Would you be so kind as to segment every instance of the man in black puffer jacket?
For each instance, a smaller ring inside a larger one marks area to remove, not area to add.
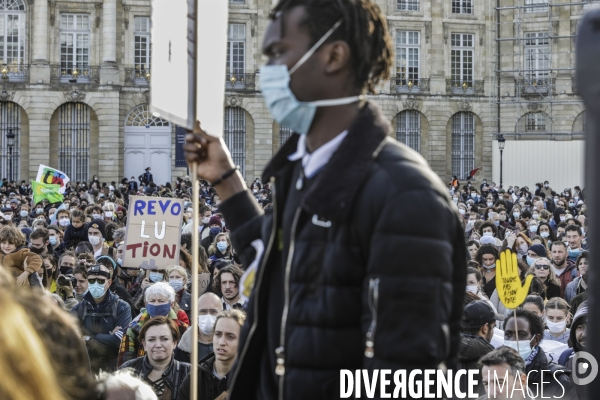
[[[407,370],[437,368],[442,363],[455,370],[466,279],[466,249],[461,218],[444,185],[419,154],[391,138],[391,127],[374,104],[362,101],[361,94],[380,79],[387,79],[393,52],[384,16],[372,1],[290,0],[277,4],[262,47],[270,60],[261,72],[261,90],[274,119],[298,133],[292,136],[270,162],[262,176],[272,190],[273,209],[264,214],[235,168],[223,140],[209,136],[198,127],[185,146],[188,162],[198,162],[198,175],[212,182],[222,202],[220,208],[232,232],[232,244],[247,268],[248,279],[240,281],[240,292],[249,297],[248,318],[241,335],[238,360],[229,391],[230,400],[295,399],[328,400],[340,397],[340,369],[376,369]],[[328,99],[327,106],[311,110],[315,103],[298,103],[295,96],[307,102]]]

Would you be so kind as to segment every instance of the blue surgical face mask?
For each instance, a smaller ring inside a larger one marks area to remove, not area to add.
[[[97,283],[93,283],[95,284],[89,284],[88,289],[88,290],[92,296],[93,297],[97,299],[97,298],[101,298],[105,294],[106,290],[103,284]]]
[[[221,228],[217,227],[213,227],[211,228],[210,229],[210,234],[214,236],[221,232]]]
[[[267,106],[272,116],[279,124],[288,128],[297,133],[305,135],[309,130],[316,112],[317,107],[322,107],[349,104],[361,100],[363,96],[356,96],[336,99],[332,99],[309,102],[299,102],[289,87],[291,75],[312,56],[315,52],[333,33],[341,24],[343,20],[339,20],[290,70],[286,65],[266,65],[260,68],[260,87]]]
[[[55,246],[56,245],[58,241],[56,236],[50,236],[49,239],[49,243],[53,246]]]
[[[150,272],[150,276],[149,277],[150,281],[155,282],[162,282],[164,278],[162,273],[158,272]]]
[[[148,304],[146,308],[151,318],[155,317],[156,316],[168,316],[169,313],[171,309],[171,307],[170,303],[165,303],[167,304],[158,305]]]
[[[572,258],[577,258],[582,252],[582,250],[573,250],[569,249],[568,252],[568,256]]]
[[[227,242],[225,242],[221,241],[217,243],[217,247],[220,252],[223,253],[225,252],[228,246]]]
[[[524,361],[530,356],[533,350],[531,347],[531,342],[533,338],[529,340],[510,341],[512,340],[504,340],[504,345],[518,351]]]
[[[549,232],[542,232],[541,231],[540,236],[544,238],[548,238],[549,236]]]
[[[530,266],[532,266],[535,260],[535,259],[529,256],[526,257],[527,263]]]

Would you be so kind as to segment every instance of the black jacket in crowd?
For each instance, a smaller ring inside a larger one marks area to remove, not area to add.
[[[263,174],[263,182],[269,182],[273,192],[273,210],[264,214],[249,190],[225,200],[220,207],[232,232],[233,247],[248,267],[256,255],[250,243],[260,238],[265,246],[247,309],[248,315],[240,336],[238,361],[230,386],[230,399],[254,400],[261,380],[259,364],[266,353],[273,356],[267,345],[267,333],[283,329],[285,374],[277,379],[287,400],[340,398],[340,369],[392,369],[415,369],[436,368],[441,363],[456,369],[466,277],[466,249],[460,215],[451,200],[444,184],[420,155],[390,137],[391,127],[374,104],[368,102],[361,110],[338,149],[304,192],[298,209],[284,209],[286,192],[297,184],[290,179],[296,164],[288,160],[288,156],[296,151],[299,135],[294,135],[274,157]],[[283,264],[278,229],[293,217],[288,269]],[[287,273],[278,298],[268,298],[270,278],[277,268]],[[267,318],[272,304],[283,304],[289,302],[287,318]],[[372,358],[365,355],[370,335],[374,343]]]
[[[577,400],[577,395],[575,385],[569,376],[571,371],[567,370],[564,366],[548,361],[547,357],[542,348],[538,347],[538,352],[535,356],[530,364],[526,366],[525,372],[528,376],[528,385],[533,394],[537,398],[559,398],[567,400]]]
[[[90,359],[92,372],[97,373],[101,369],[106,371],[114,370],[116,366],[119,347],[121,340],[119,336],[110,333],[115,327],[119,326],[124,328],[128,326],[132,319],[130,306],[109,290],[105,298],[100,304],[96,304],[89,291],[85,294],[83,300],[71,310],[71,314],[79,320],[84,335],[90,336],[90,339],[86,341],[86,345]]]
[[[215,357],[214,353],[211,353],[198,363],[198,396],[197,400],[213,400],[227,389],[227,376],[222,379],[219,379],[214,376],[213,372]],[[191,373],[183,380],[179,392],[178,400],[191,400]]]
[[[459,368],[468,370],[471,369],[481,370],[478,364],[479,359],[495,349],[487,340],[478,335],[463,334],[460,342],[458,354]],[[473,391],[477,394],[477,398],[485,393],[485,389],[483,385],[483,381],[480,373],[475,376],[478,382],[477,390]],[[469,384],[467,375],[463,375],[460,380],[460,388],[463,393],[468,393]]]
[[[182,383],[190,371],[191,367],[189,363],[182,362],[172,359],[170,365],[163,373],[162,377],[166,386],[171,390],[171,400],[177,400],[180,396],[180,388]],[[146,355],[126,362],[118,369],[124,369],[129,368],[134,370],[136,375],[138,375],[143,380],[152,372],[153,368]]]

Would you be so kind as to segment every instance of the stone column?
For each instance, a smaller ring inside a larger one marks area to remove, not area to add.
[[[103,12],[102,21],[102,40],[103,44],[102,55],[103,55],[102,62],[103,65],[110,64],[116,64],[116,0],[104,0],[102,8]]]
[[[33,42],[33,64],[44,63],[48,63],[48,0],[35,0],[33,32],[34,39]]]

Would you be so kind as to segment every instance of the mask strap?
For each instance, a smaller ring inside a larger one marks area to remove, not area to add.
[[[317,107],[323,107],[341,105],[349,104],[358,101],[364,100],[366,96],[360,95],[361,96],[356,96],[334,99],[329,99],[315,101],[308,103]]]
[[[314,46],[306,53],[304,55],[289,71],[290,75],[298,69],[307,59],[311,57],[316,50],[326,41],[341,24],[344,21],[341,19],[334,24],[334,25]]]

